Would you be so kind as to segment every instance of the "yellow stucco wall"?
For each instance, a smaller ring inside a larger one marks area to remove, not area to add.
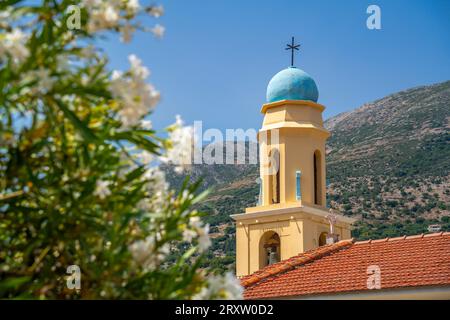
[[[329,226],[326,218],[313,215],[304,211],[303,208],[297,208],[297,211],[293,210],[288,211],[289,207],[285,207],[286,213],[277,213],[265,215],[257,215],[265,212],[263,211],[232,216],[237,220],[236,233],[236,254],[237,258],[236,265],[236,276],[242,276],[250,274],[260,269],[263,257],[261,257],[261,239],[265,233],[271,231],[277,233],[280,238],[280,260],[287,259],[298,254],[318,247],[319,236],[323,232],[329,232]],[[346,222],[339,222],[336,226],[336,231],[340,239],[346,239],[350,237],[350,223]]]
[[[298,133],[298,129],[283,129],[281,134],[284,145],[283,154],[284,165],[281,166],[282,170],[281,172],[284,179],[281,185],[285,187],[282,192],[282,198],[287,202],[296,201],[296,171],[300,169],[302,173],[301,178],[302,202],[307,203],[314,204],[314,175],[313,171],[314,165],[314,153],[317,149],[321,155],[320,167],[321,177],[320,181],[321,189],[321,195],[320,200],[322,205],[325,206],[326,200],[326,187],[325,183],[326,179],[325,162],[325,137],[315,134],[314,130],[304,130]]]

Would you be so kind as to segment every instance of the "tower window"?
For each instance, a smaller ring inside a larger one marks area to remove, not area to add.
[[[321,205],[322,205],[322,175],[321,154],[319,150],[314,151],[313,161],[314,169],[313,167],[314,174],[314,178],[313,176],[314,182],[314,204]]]
[[[280,261],[280,238],[277,233],[272,231],[267,231],[269,232],[264,233],[260,241],[260,262],[259,264],[260,268],[276,263]]]
[[[275,148],[271,150],[269,154],[269,158],[271,162],[271,166],[270,185],[270,195],[271,203],[274,204],[280,203],[280,155],[278,149]]]
[[[301,171],[297,170],[296,173],[296,201],[301,200]]]
[[[322,246],[326,244],[327,237],[328,233],[326,232],[322,232],[319,237],[319,246]]]

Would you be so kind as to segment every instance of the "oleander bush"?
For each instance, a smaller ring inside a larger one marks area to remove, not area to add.
[[[163,36],[164,28],[158,24],[153,27],[146,25],[163,14],[163,6],[142,7],[137,0],[87,0],[77,1],[55,0],[32,4],[28,1],[6,0],[0,4],[0,298],[70,299],[74,298],[149,299],[240,298],[242,290],[234,277],[210,274],[204,262],[205,253],[211,242],[208,235],[209,226],[201,221],[202,212],[193,208],[205,197],[205,192],[199,192],[199,182],[189,182],[189,178],[174,191],[170,189],[159,164],[170,163],[178,173],[188,174],[186,164],[192,148],[192,128],[184,126],[180,118],[170,127],[166,139],[152,129],[151,114],[158,102],[159,92],[148,81],[149,71],[134,54],[129,57],[130,69],[125,71],[108,70],[108,54],[98,46],[98,37],[119,37],[122,42],[130,41],[134,32],[149,32],[158,37]]]

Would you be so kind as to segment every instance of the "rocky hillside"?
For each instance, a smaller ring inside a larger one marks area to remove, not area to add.
[[[388,96],[350,112],[340,114],[326,121],[325,126],[333,133],[327,144],[327,168],[328,204],[346,215],[359,218],[352,235],[358,239],[376,238],[426,232],[429,224],[440,224],[443,230],[450,230],[450,81],[442,83],[415,88]],[[205,220],[212,225],[211,233],[214,239],[209,263],[220,269],[232,268],[234,261],[234,226],[228,215],[243,212],[245,207],[255,205],[258,193],[258,185],[254,182],[258,175],[257,165],[196,165],[192,171],[193,179],[204,177],[204,187],[212,190],[210,197],[199,208],[206,212]],[[175,188],[182,179],[167,169],[169,179]]]
[[[326,121],[325,125],[332,133],[327,150],[327,173],[330,205],[338,209],[345,214],[355,216],[361,220],[353,235],[364,238],[380,236],[392,236],[401,234],[422,232],[426,225],[432,223],[441,223],[445,228],[447,219],[442,224],[441,217],[449,216],[450,194],[449,185],[450,164],[450,81],[434,85],[415,88],[394,94],[347,113],[341,114]]]

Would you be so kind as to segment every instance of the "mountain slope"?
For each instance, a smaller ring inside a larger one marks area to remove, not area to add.
[[[449,215],[450,192],[449,187],[450,157],[450,80],[443,83],[415,88],[394,94],[328,120],[325,125],[332,133],[327,146],[327,176],[329,183],[329,193],[330,205],[349,215],[355,216],[361,220],[353,235],[359,237],[394,236],[399,234],[425,231],[423,221],[428,219],[430,223],[439,222],[440,217]]]
[[[450,81],[439,84],[412,89],[394,94],[369,104],[364,105],[354,111],[339,115],[326,121],[325,126],[333,133],[328,142],[328,165],[335,169],[339,169],[339,164],[352,160],[361,170],[351,170],[352,175],[379,174],[387,174],[398,176],[417,174],[423,176],[430,175],[442,175],[443,171],[449,173],[449,166],[448,157],[450,153],[447,143],[450,118]],[[340,174],[338,170],[330,170],[332,174]],[[417,160],[422,160],[426,162],[418,165]]]

